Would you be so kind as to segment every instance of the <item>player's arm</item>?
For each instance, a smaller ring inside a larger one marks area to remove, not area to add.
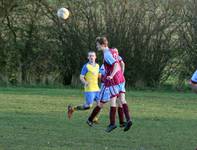
[[[117,61],[114,65],[113,70],[110,76],[106,78],[108,79],[112,79],[116,73],[117,73],[119,69],[119,65]]]
[[[101,73],[99,73],[98,76],[99,79],[101,79]]]
[[[112,55],[109,51],[108,54],[107,52],[105,56],[104,54],[104,58],[107,63],[111,65],[113,65],[113,70],[110,76],[107,77],[108,80],[112,79],[114,75],[118,72],[119,68],[119,62],[116,61],[115,58],[114,59]]]
[[[100,65],[98,63],[98,79],[101,79],[101,74],[100,69]]]
[[[88,83],[85,79],[85,76],[81,74],[80,75],[80,80],[82,83],[82,85],[83,83],[85,87],[86,85],[87,87]]]
[[[121,56],[118,57],[118,58],[121,68],[121,69],[124,75],[125,68],[125,64]]]
[[[82,83],[83,84],[86,86],[88,85],[88,83],[85,78],[85,74],[89,71],[88,70],[86,65],[84,65],[81,71],[80,78],[80,80]]]
[[[122,60],[120,63],[121,69],[124,75],[125,68],[125,64]]]

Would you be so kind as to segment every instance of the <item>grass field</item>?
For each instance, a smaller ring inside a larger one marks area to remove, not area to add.
[[[190,93],[162,92],[140,91],[131,91],[127,93],[127,100],[132,111],[134,125],[128,132],[124,132],[120,127],[110,133],[106,133],[105,129],[108,124],[108,116],[109,106],[107,105],[102,112],[100,118],[100,124],[92,128],[88,127],[85,122],[90,112],[91,111],[81,112],[76,112],[71,120],[67,119],[65,111],[68,104],[78,104],[83,103],[82,91],[78,90],[70,89],[20,88],[0,88],[0,150],[195,150],[197,147],[197,95]]]

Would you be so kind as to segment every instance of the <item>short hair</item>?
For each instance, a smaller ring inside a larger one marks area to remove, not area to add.
[[[89,51],[88,53],[88,57],[90,53],[94,53],[96,56],[96,52],[94,51]]]
[[[107,38],[103,36],[104,37],[97,37],[96,40],[96,44],[98,41],[98,43],[102,45],[102,44],[106,44],[108,42]]]
[[[117,48],[113,48],[114,50],[114,51],[118,52],[118,49]]]

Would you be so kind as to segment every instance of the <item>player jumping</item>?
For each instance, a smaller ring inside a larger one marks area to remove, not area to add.
[[[87,123],[89,126],[93,126],[93,124],[95,117],[99,114],[101,110],[104,106],[104,104],[105,104],[110,101],[110,92],[109,87],[105,87],[104,84],[106,76],[104,65],[102,65],[100,69],[101,77],[101,85],[100,89],[101,89],[99,97],[100,101],[101,102],[97,104],[93,110],[87,121]],[[125,126],[124,117],[124,115],[122,105],[120,101],[118,101],[118,109],[119,123],[121,128]],[[125,66],[125,65],[121,57],[119,57],[119,63],[120,61],[122,71],[124,72]]]
[[[104,85],[107,88],[109,88],[110,94],[110,103],[111,101],[110,108],[110,123],[105,131],[110,132],[117,127],[115,123],[116,113],[116,101],[118,96],[122,104],[124,113],[127,121],[124,131],[128,131],[132,125],[132,121],[130,116],[128,107],[127,103],[125,99],[125,79],[118,60],[118,52],[113,49],[109,49],[108,46],[108,41],[106,37],[98,37],[96,40],[96,45],[97,49],[102,51],[103,52],[104,60],[104,64],[106,71],[106,77]]]

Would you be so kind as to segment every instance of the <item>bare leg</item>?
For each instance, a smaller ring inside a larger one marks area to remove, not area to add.
[[[127,123],[124,129],[124,131],[128,131],[132,125],[132,121],[130,115],[129,110],[125,97],[125,93],[121,93],[120,95],[120,99],[122,104],[125,117],[127,121]]]

